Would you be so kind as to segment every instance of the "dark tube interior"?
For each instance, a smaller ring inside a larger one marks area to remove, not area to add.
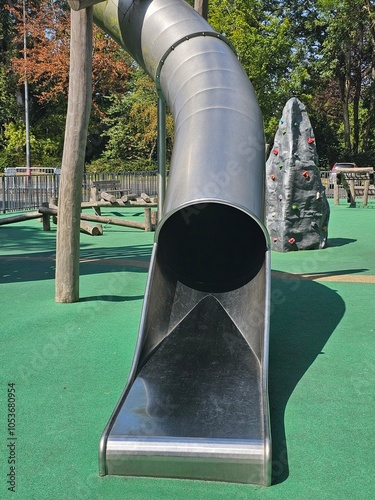
[[[194,204],[175,213],[166,220],[160,231],[158,241],[158,257],[160,264],[168,269],[178,281],[198,290],[212,292],[224,292],[236,289],[246,284],[256,276],[263,264],[266,250],[266,241],[264,233],[258,223],[251,217],[239,209],[226,205],[217,203]]]

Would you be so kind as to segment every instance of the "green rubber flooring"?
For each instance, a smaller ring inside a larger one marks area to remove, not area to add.
[[[45,233],[39,220],[0,226],[0,499],[15,498],[28,500],[61,499],[203,499],[374,499],[375,416],[375,200],[366,207],[351,208],[342,200],[340,206],[331,206],[328,249],[272,255],[271,339],[270,344],[270,400],[273,443],[273,485],[268,487],[197,481],[143,478],[99,477],[97,455],[100,436],[126,382],[135,346],[149,259],[154,235],[138,230],[105,225],[102,237],[81,235],[80,303],[57,305],[54,301],[54,260],[56,227]],[[142,220],[142,210],[121,209],[117,215]],[[8,387],[15,390],[15,428],[13,424],[13,398],[8,399]],[[15,493],[8,490],[9,473],[15,473]]]

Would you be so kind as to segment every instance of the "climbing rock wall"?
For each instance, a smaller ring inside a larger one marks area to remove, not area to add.
[[[266,223],[270,236],[272,249],[281,252],[300,250],[324,248],[327,242],[329,214],[329,207],[324,188],[321,183],[314,133],[304,105],[297,98],[292,98],[287,103],[284,109],[269,157],[266,164]]]

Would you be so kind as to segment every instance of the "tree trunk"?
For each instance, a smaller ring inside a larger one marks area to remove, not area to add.
[[[349,116],[349,104],[351,85],[350,77],[351,63],[351,57],[349,49],[345,55],[342,59],[340,67],[338,70],[338,80],[343,114],[344,136],[344,141],[346,153],[350,154],[352,150],[351,145],[350,114]]]
[[[369,94],[369,99],[368,112],[366,121],[364,125],[363,136],[363,141],[362,145],[363,151],[369,150],[369,145],[370,133],[372,129],[374,121],[375,109],[375,63],[371,73],[372,81]]]
[[[369,69],[369,72],[371,80],[369,95],[368,117],[364,126],[363,137],[363,143],[362,147],[365,152],[369,148],[369,144],[370,134],[374,121],[375,103],[375,23],[371,23],[370,27],[370,31],[372,43],[372,49],[371,65]],[[374,9],[371,2],[367,0],[366,5],[367,10],[370,18],[373,18],[374,14]]]
[[[362,72],[363,50],[363,27],[360,28],[357,33],[358,41],[355,62],[353,69],[354,90],[353,105],[353,153],[357,155],[359,148],[360,125],[359,112],[359,108],[361,95],[362,81]]]
[[[79,300],[79,253],[80,231],[80,218],[82,195],[82,185],[85,155],[88,125],[91,108],[92,86],[91,78],[92,70],[92,35],[93,9],[91,7],[80,11],[71,11],[70,75],[68,105],[63,156],[60,183],[58,217],[56,259],[56,275],[55,298],[56,302],[74,303]]]

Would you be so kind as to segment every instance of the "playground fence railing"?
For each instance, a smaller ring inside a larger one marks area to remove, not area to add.
[[[39,209],[43,202],[48,202],[52,198],[58,198],[60,175],[60,169],[50,169],[50,172],[41,172],[36,169],[32,169],[30,176],[23,172],[20,173],[14,169],[8,169],[0,178],[0,210],[2,213],[18,211]],[[157,196],[158,186],[158,176],[156,171],[135,171],[131,172],[109,173],[85,173],[83,177],[82,188],[82,201],[90,201],[90,190],[94,181],[117,180],[124,189],[139,196],[143,193],[147,193],[151,196]]]
[[[58,198],[60,175],[60,169],[46,169],[42,171],[38,169],[32,169],[30,175],[26,175],[26,169],[6,169],[5,173],[0,176],[0,209],[1,213],[38,209],[44,202],[48,202],[52,198]],[[151,196],[158,196],[158,175],[156,171],[134,171],[130,172],[106,173],[84,173],[82,187],[82,201],[90,201],[90,190],[94,181],[115,180],[119,182],[121,187],[138,196],[142,193],[146,193]],[[330,182],[330,171],[321,171],[321,178],[328,198],[333,198],[334,194],[333,186]],[[339,186],[339,199],[347,199],[347,194],[344,188]]]

